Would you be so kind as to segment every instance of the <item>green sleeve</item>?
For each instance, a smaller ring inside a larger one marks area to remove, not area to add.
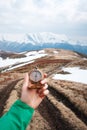
[[[0,130],[25,130],[27,126],[30,122],[34,112],[34,109],[29,106],[20,100],[17,100],[12,106],[8,112],[0,118]]]

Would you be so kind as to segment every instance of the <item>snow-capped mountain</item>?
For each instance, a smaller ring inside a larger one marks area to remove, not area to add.
[[[64,41],[68,41],[68,37],[67,39],[66,35],[60,34],[62,35],[58,34],[50,33],[51,32],[47,33],[49,32],[44,32],[40,33],[36,33],[22,34],[15,34],[17,35],[11,34],[7,34],[1,35],[0,33],[0,40],[11,42],[9,41],[13,42],[26,43],[31,43],[35,45],[35,44],[48,43],[54,43]]]
[[[17,35],[11,34],[7,34],[1,35],[0,33],[0,49],[2,50],[9,51],[20,52],[30,50],[37,50],[45,48],[60,48],[67,49],[80,52],[81,53],[87,54],[87,47],[86,43],[85,45],[79,42],[73,41],[72,41],[69,39],[68,39],[66,35],[60,34],[56,34],[48,32],[45,32],[41,33],[35,33],[23,34]]]

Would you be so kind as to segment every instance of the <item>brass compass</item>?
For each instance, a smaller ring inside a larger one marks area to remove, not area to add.
[[[41,83],[39,82],[43,79],[44,75],[43,77],[43,72],[39,69],[36,67],[34,69],[29,72],[29,79],[32,85],[31,84],[31,88],[38,89],[36,88],[41,88]]]

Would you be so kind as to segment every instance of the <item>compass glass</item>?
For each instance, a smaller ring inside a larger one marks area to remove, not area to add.
[[[42,79],[42,75],[40,71],[36,70],[35,70],[31,72],[30,75],[30,80],[34,82],[38,82]]]

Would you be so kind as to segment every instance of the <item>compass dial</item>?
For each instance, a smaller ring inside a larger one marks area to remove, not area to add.
[[[29,76],[30,80],[36,83],[40,81],[42,78],[42,73],[38,70],[34,70],[30,72]]]

